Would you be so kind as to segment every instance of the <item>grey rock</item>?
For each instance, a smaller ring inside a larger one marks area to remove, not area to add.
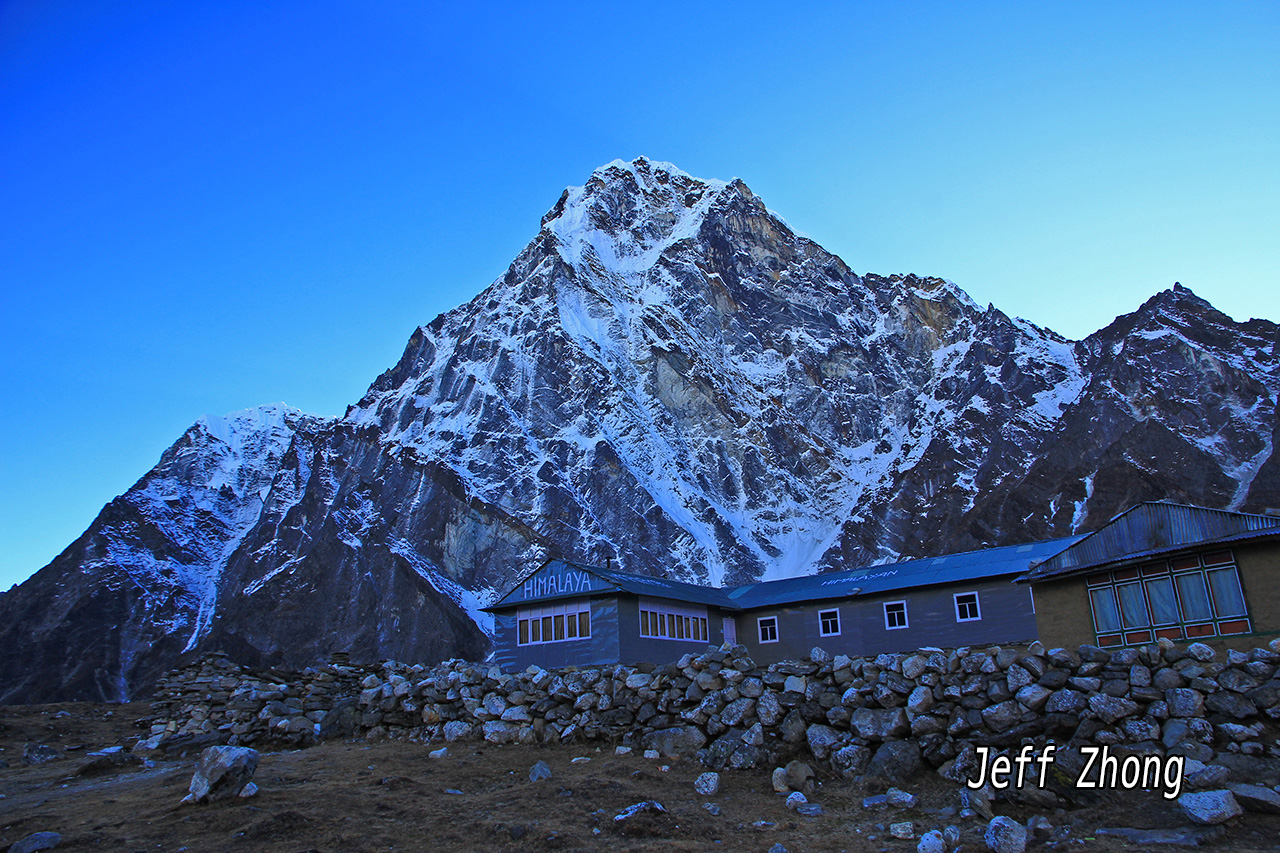
[[[1243,812],[1230,790],[1211,790],[1209,791],[1184,793],[1179,796],[1177,801],[1184,814],[1195,823],[1203,825],[1219,825]]]
[[[1007,731],[1020,722],[1024,707],[1017,700],[1009,700],[987,707],[981,711],[982,721],[994,732],[999,733]]]
[[[695,781],[694,786],[696,792],[704,796],[712,796],[718,793],[720,785],[720,775],[715,772],[706,772],[699,775]]]
[[[1227,786],[1236,800],[1245,810],[1270,814],[1280,814],[1280,794],[1270,788],[1259,785],[1239,783]]]
[[[1189,826],[1172,829],[1144,829],[1101,827],[1097,829],[1095,835],[1101,837],[1123,838],[1143,850],[1162,846],[1179,847],[1194,847],[1206,845],[1222,836],[1224,829],[1220,826]]]
[[[795,810],[800,815],[808,817],[814,817],[822,815],[824,811],[820,804],[810,802],[799,805]]]
[[[623,823],[639,814],[646,812],[662,813],[664,814],[668,811],[657,801],[650,800],[636,803],[623,809],[619,813],[614,816],[613,820],[618,823]]]
[[[947,853],[948,846],[941,830],[934,829],[922,835],[917,845],[917,853]]]
[[[1170,717],[1197,717],[1202,714],[1204,705],[1204,696],[1198,691],[1191,688],[1170,688],[1165,690],[1165,699]]]
[[[901,708],[885,709],[878,709],[862,707],[854,711],[849,725],[857,735],[867,740],[878,741],[904,736],[910,732],[910,723],[905,711]]]
[[[876,750],[864,771],[865,777],[882,779],[893,785],[901,786],[908,783],[922,771],[924,766],[919,745],[913,741],[886,741]]]
[[[1024,853],[1027,841],[1027,830],[1021,824],[1005,816],[997,816],[990,821],[984,833],[984,841],[988,848],[995,853]]]
[[[212,746],[202,752],[189,786],[189,792],[182,802],[205,802],[220,798],[237,796],[251,781],[259,761],[259,752],[250,748],[234,746]]]
[[[486,742],[500,745],[520,742],[521,726],[516,723],[497,720],[489,720],[482,725],[483,737]]]
[[[35,853],[39,851],[55,849],[62,843],[62,837],[58,832],[43,831],[30,834],[24,837],[10,846],[7,853]]]
[[[856,744],[850,744],[837,749],[831,756],[832,766],[843,778],[851,778],[862,774],[872,755],[871,751],[868,747]]]
[[[788,810],[794,810],[807,802],[807,798],[805,794],[799,791],[793,791],[786,797],[786,806]]]
[[[846,738],[836,729],[820,724],[809,725],[806,734],[807,740],[811,751],[818,760],[825,760],[833,749],[841,745]]]
[[[533,765],[528,774],[529,782],[536,782],[552,778],[552,772],[547,762],[540,760]]]
[[[1201,662],[1212,662],[1215,656],[1215,651],[1212,647],[1202,643],[1197,642],[1189,645],[1186,650],[1191,657]]]
[[[1062,713],[1077,714],[1088,707],[1088,700],[1084,694],[1070,689],[1063,689],[1054,693],[1048,700],[1044,707],[1045,713]]]
[[[45,763],[61,757],[61,753],[50,745],[39,743],[28,743],[24,745],[22,759],[24,764],[31,766]]]
[[[648,733],[641,738],[641,744],[644,750],[657,750],[663,757],[671,758],[692,756],[707,743],[706,735],[696,726],[680,726]]]
[[[1089,706],[1096,716],[1108,724],[1113,724],[1122,719],[1138,712],[1139,706],[1135,702],[1124,698],[1097,694],[1089,698]]]
[[[443,727],[443,736],[446,741],[450,743],[469,738],[473,732],[472,726],[462,721],[454,720],[445,723]]]

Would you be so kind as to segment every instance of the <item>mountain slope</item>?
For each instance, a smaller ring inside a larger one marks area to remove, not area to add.
[[[688,580],[735,583],[1056,536],[1093,528],[1136,500],[1164,498],[1255,511],[1279,505],[1280,471],[1273,456],[1280,329],[1265,320],[1237,323],[1178,286],[1079,343],[974,302],[954,284],[934,277],[860,275],[767,210],[743,183],[698,180],[664,163],[611,163],[562,196],[507,273],[471,301],[414,332],[402,356],[340,420],[297,431],[262,476],[271,480],[260,504],[245,504],[226,534],[211,529],[202,565],[219,567],[173,582],[195,604],[151,654],[158,661],[182,648],[222,648],[248,663],[304,665],[338,650],[366,659],[480,657],[488,646],[481,606],[548,554]],[[84,536],[37,577],[45,590],[94,558]],[[121,534],[116,572],[153,547]],[[12,596],[52,606],[24,586],[0,600],[1,614]],[[125,648],[110,634],[103,648]]]

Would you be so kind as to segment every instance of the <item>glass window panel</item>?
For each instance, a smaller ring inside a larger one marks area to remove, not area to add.
[[[651,636],[650,625],[650,612],[642,610],[640,614],[641,620],[641,636]]]
[[[518,643],[522,645],[529,643],[529,620],[525,619],[521,619],[519,622],[519,634]]]
[[[1101,634],[1120,630],[1120,619],[1113,588],[1107,587],[1105,588],[1097,588],[1090,590],[1090,598],[1097,632]]]
[[[531,632],[530,637],[530,641],[534,643],[541,642],[541,620],[536,618],[530,620],[530,628]]]
[[[577,622],[576,613],[568,615],[566,622],[566,637],[570,639],[576,639],[578,623]]]
[[[589,611],[583,611],[578,614],[579,624],[579,637],[586,638],[590,637],[590,615]]]
[[[1177,623],[1179,619],[1179,613],[1176,596],[1171,578],[1161,577],[1149,580],[1145,584],[1152,617],[1155,625],[1165,625]]]
[[[1235,568],[1207,570],[1209,584],[1212,591],[1214,604],[1218,617],[1242,616],[1246,614],[1245,604]]]
[[[1125,628],[1140,628],[1149,626],[1149,621],[1141,584],[1117,584],[1117,594],[1120,604],[1122,617]]]
[[[541,618],[542,628],[542,638],[543,642],[551,642],[554,635],[552,621],[552,617],[549,615]]]
[[[1203,574],[1197,572],[1187,574],[1175,575],[1175,581],[1181,603],[1183,620],[1193,622],[1211,619],[1213,615]]]
[[[565,640],[565,621],[563,613],[557,615],[553,616],[554,634],[554,640]]]

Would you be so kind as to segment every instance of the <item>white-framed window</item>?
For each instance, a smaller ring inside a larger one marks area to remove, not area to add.
[[[759,641],[761,644],[778,642],[778,634],[777,617],[758,617],[758,627]]]
[[[517,609],[518,629],[517,645],[525,645],[586,639],[591,637],[590,601],[580,600]]]
[[[957,622],[977,621],[981,620],[981,614],[978,592],[959,593],[953,594]]]
[[[840,615],[838,609],[823,610],[818,612],[820,636],[836,636],[840,634]]]
[[[639,629],[641,637],[682,641],[709,642],[708,618],[705,608],[660,603],[642,599],[639,604]]]
[[[909,628],[906,600],[887,602],[883,604],[885,624],[887,630]]]

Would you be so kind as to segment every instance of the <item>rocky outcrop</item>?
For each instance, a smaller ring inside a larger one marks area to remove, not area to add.
[[[246,665],[302,668],[340,650],[362,660],[481,658],[489,645],[482,605],[547,556],[713,584],[746,582],[1053,537],[1093,529],[1135,501],[1159,499],[1253,511],[1280,504],[1280,471],[1273,457],[1280,372],[1279,329],[1265,320],[1235,323],[1181,286],[1165,292],[1081,342],[973,302],[953,283],[933,277],[863,274],[791,229],[740,181],[700,181],[668,165],[641,160],[611,163],[562,196],[507,272],[470,302],[415,330],[398,362],[336,423],[291,416],[269,453],[241,467],[247,482],[227,496],[202,478],[221,446],[191,432],[186,469],[167,457],[54,563],[0,601],[0,640],[18,642],[0,674],[0,701],[124,697],[144,690],[184,652],[225,651]],[[152,501],[147,483],[155,476],[175,485]]]

